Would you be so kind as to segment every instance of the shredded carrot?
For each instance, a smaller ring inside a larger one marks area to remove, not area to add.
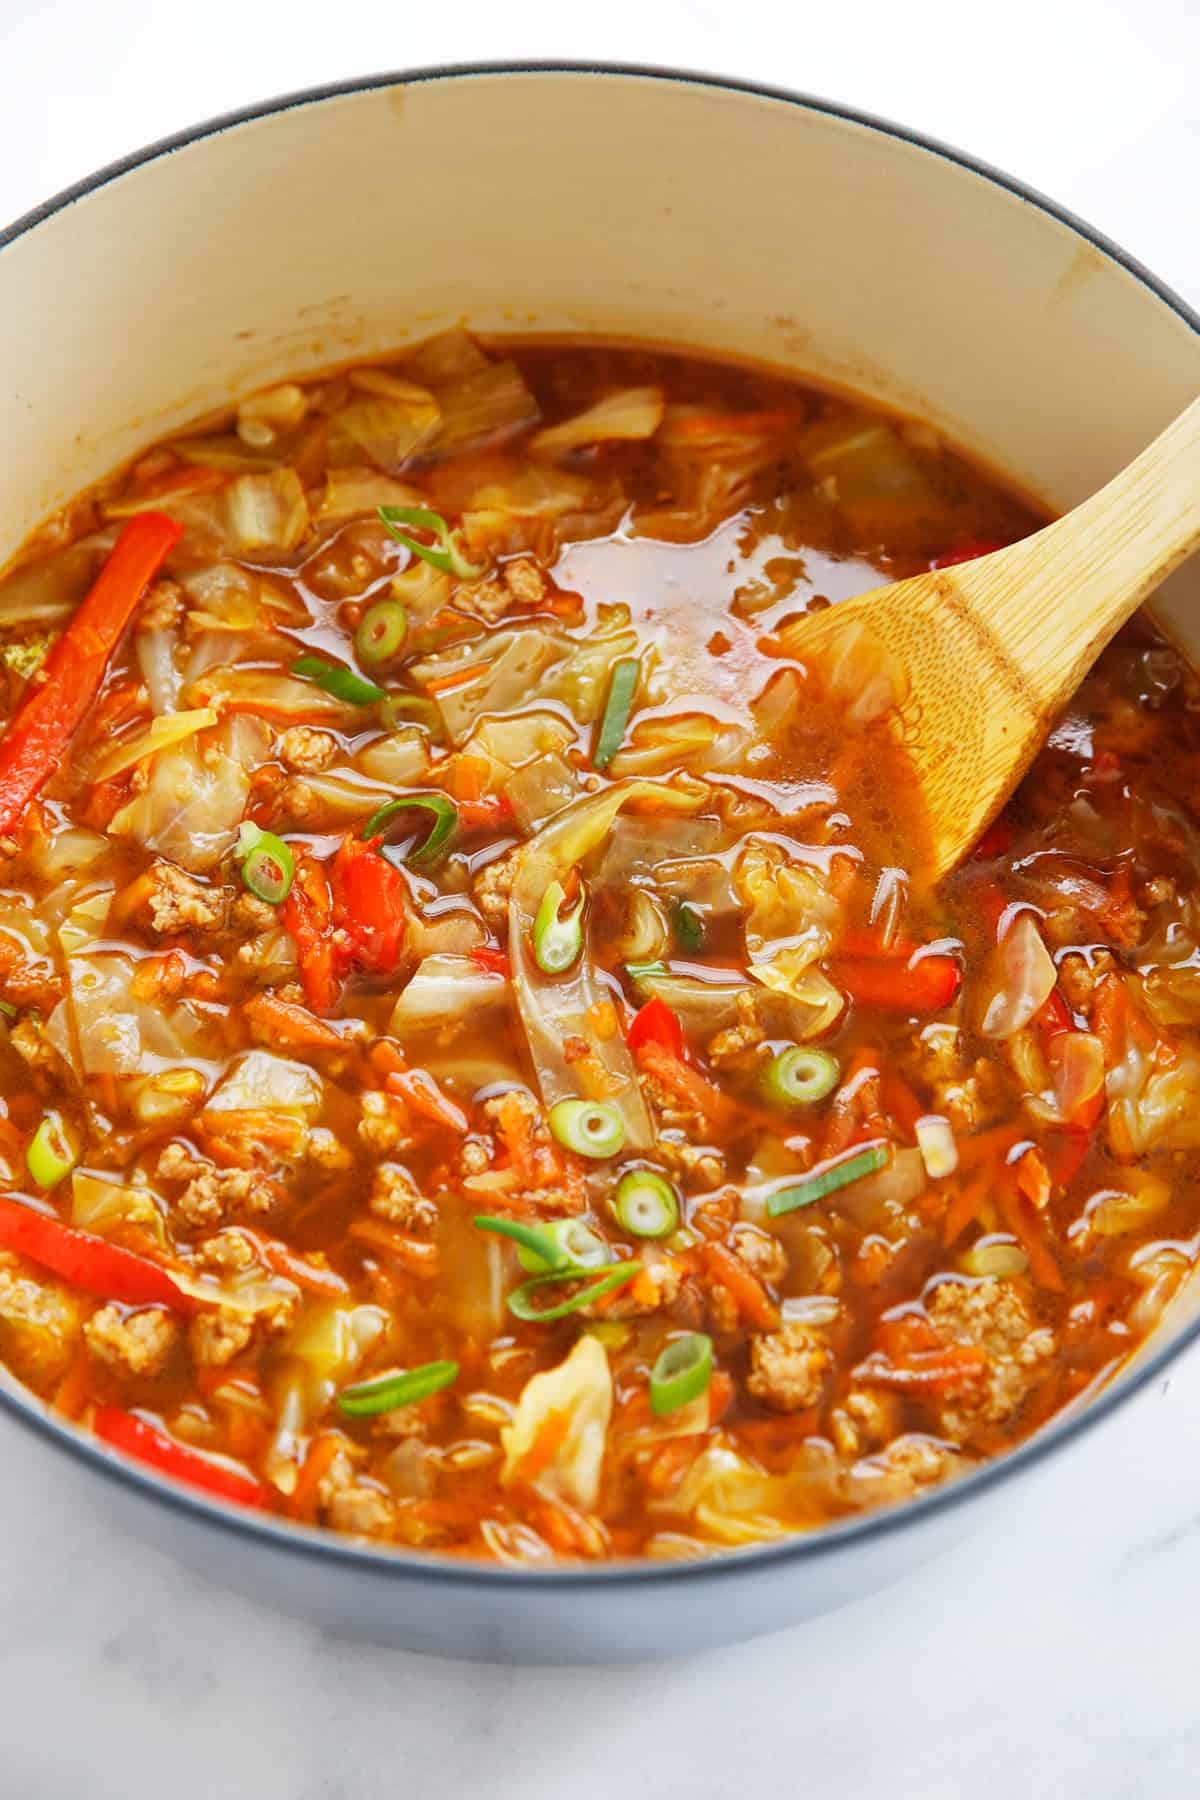
[[[636,1046],[635,1054],[642,1067],[688,1107],[700,1114],[714,1130],[737,1130],[738,1107],[714,1084],[696,1070],[675,1056],[661,1043],[648,1038]]]
[[[82,1412],[88,1398],[90,1383],[90,1365],[86,1350],[80,1349],[73,1358],[53,1394],[51,1403],[55,1410],[70,1419],[77,1419]]]
[[[347,1049],[346,1041],[330,1026],[318,1018],[303,1005],[282,999],[268,991],[263,991],[249,999],[242,1008],[243,1015],[252,1025],[256,1025],[273,1041],[296,1048]]]
[[[294,1491],[290,1499],[289,1510],[298,1517],[311,1517],[316,1509],[320,1484],[330,1470],[345,1441],[339,1433],[328,1431],[322,1433],[311,1441],[298,1475]]]
[[[480,662],[453,671],[446,675],[434,678],[424,683],[427,692],[434,695],[449,691],[475,679],[486,671],[489,665],[485,662]]]
[[[910,1140],[914,1139],[917,1121],[930,1110],[920,1101],[909,1083],[898,1070],[890,1067],[883,1072],[881,1083],[881,1097],[882,1109]]]
[[[111,927],[121,924],[148,902],[154,891],[154,877],[148,871],[134,878],[115,894],[110,904],[108,922]]]
[[[424,1277],[436,1276],[439,1268],[438,1246],[435,1242],[410,1237],[383,1221],[368,1218],[354,1221],[348,1228],[349,1236],[384,1252],[395,1259],[407,1272]]]
[[[671,1492],[694,1460],[700,1447],[701,1439],[696,1435],[684,1435],[666,1442],[649,1457],[642,1471],[643,1484],[652,1495],[663,1496]]]
[[[452,759],[449,772],[448,790],[453,797],[461,801],[477,801],[486,794],[492,765],[486,759],[465,753],[460,753]]]
[[[733,1297],[743,1318],[755,1329],[775,1330],[779,1323],[779,1311],[761,1280],[722,1242],[708,1242],[701,1248],[701,1256],[709,1271]]]
[[[1030,1270],[1036,1283],[1052,1291],[1063,1292],[1065,1286],[1064,1279],[1046,1237],[1042,1221],[1018,1187],[1010,1171],[1005,1171],[996,1184],[994,1196],[998,1210],[1007,1228],[1016,1237],[1029,1258]]]
[[[371,1062],[378,1074],[384,1077],[396,1073],[403,1073],[407,1068],[407,1064],[398,1046],[389,1039],[378,1039],[371,1048],[370,1057]]]
[[[516,1471],[522,1481],[532,1483],[549,1466],[566,1440],[571,1425],[571,1413],[567,1411],[551,1411],[546,1417],[538,1429],[530,1446],[521,1459]]]
[[[1051,1179],[1045,1158],[1035,1145],[1022,1155],[1015,1166],[1015,1178],[1019,1189],[1038,1211],[1043,1211],[1049,1202],[1051,1194]]]
[[[401,1097],[414,1112],[431,1122],[460,1134],[465,1134],[469,1128],[469,1120],[464,1110],[442,1090],[433,1077],[423,1070],[404,1070],[391,1073],[384,1080],[388,1091]]]
[[[944,1217],[942,1233],[943,1243],[947,1246],[953,1245],[971,1223],[975,1220],[988,1189],[987,1177],[977,1177],[974,1181],[963,1182],[952,1199]]]
[[[331,1268],[312,1262],[278,1239],[260,1237],[257,1233],[247,1232],[260,1252],[264,1262],[276,1273],[315,1293],[330,1297],[343,1296],[348,1292],[348,1284],[341,1275]]]

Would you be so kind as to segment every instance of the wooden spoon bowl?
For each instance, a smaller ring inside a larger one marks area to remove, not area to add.
[[[850,695],[861,671],[874,668],[890,687],[894,724],[911,763],[926,813],[935,879],[946,873],[968,852],[1017,784],[1090,667],[1122,623],[1200,543],[1200,403],[1197,399],[1116,478],[1071,512],[1022,541],[957,566],[934,570],[853,598],[806,621],[793,640],[794,651],[830,683]]]

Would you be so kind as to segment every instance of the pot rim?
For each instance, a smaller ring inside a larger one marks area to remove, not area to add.
[[[0,1410],[103,1478],[208,1526],[305,1558],[348,1566],[372,1577],[471,1588],[586,1590],[732,1581],[744,1572],[765,1573],[832,1554],[921,1524],[1001,1485],[1065,1447],[1151,1385],[1200,1334],[1200,1315],[1122,1380],[1116,1380],[1078,1411],[1039,1432],[1010,1452],[913,1500],[764,1545],[723,1552],[701,1560],[621,1562],[543,1570],[461,1561],[439,1554],[365,1545],[329,1531],[218,1503],[110,1452],[99,1440],[52,1416],[32,1395],[0,1378]],[[1033,187],[976,157],[903,125],[858,109],[776,85],[681,68],[611,61],[500,60],[436,65],[380,73],[304,88],[212,117],[130,152],[33,207],[0,232],[0,253],[40,224],[126,174],[209,137],[296,108],[395,86],[505,75],[575,75],[671,83],[771,100],[876,132],[951,163],[1035,207],[1120,265],[1200,335],[1200,314],[1117,243]]]

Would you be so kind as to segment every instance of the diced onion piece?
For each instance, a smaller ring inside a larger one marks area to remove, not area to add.
[[[1044,1005],[1056,986],[1057,973],[1033,914],[1022,911],[989,958],[983,986],[985,996],[980,1023],[981,1033],[988,1038],[1006,1040],[1025,1028]]]
[[[530,448],[535,454],[553,456],[590,444],[608,440],[644,440],[654,435],[663,419],[664,402],[661,390],[652,386],[622,390],[608,395],[575,417],[537,432],[530,440]]]
[[[357,766],[372,780],[396,786],[406,786],[418,780],[427,772],[430,762],[427,736],[416,727],[405,727],[367,745],[356,757]]]
[[[915,1132],[926,1172],[931,1179],[941,1179],[953,1173],[957,1168],[959,1159],[957,1143],[950,1122],[942,1115],[926,1115],[916,1121]]]
[[[1028,1266],[1028,1255],[1013,1239],[996,1236],[981,1239],[960,1256],[960,1265],[965,1272],[980,1278],[1006,1278],[1024,1273]]]

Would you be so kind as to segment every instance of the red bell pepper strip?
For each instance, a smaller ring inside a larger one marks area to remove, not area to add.
[[[961,971],[956,960],[950,956],[930,954],[908,960],[902,947],[900,954],[871,957],[835,957],[830,964],[831,977],[859,1004],[885,1011],[918,1013],[939,1010],[953,1000],[961,981]]]
[[[162,513],[148,511],[135,515],[125,526],[93,586],[45,661],[42,680],[29,690],[0,741],[0,836],[8,836],[17,828],[30,801],[62,763],[71,740],[97,694],[110,660],[147,586],[182,533],[182,526]]]
[[[965,541],[954,549],[931,560],[928,566],[931,571],[941,570],[967,562],[1006,547],[1002,540],[977,539]]]
[[[640,1008],[631,1023],[626,1034],[629,1048],[635,1051],[644,1044],[657,1043],[677,1059],[682,1059],[684,1052],[684,1037],[681,1022],[661,997],[655,996]]]
[[[402,874],[378,853],[381,836],[365,841],[347,836],[338,850],[330,870],[334,920],[345,934],[351,960],[374,973],[388,973],[395,969],[401,954],[407,918],[407,888]]]
[[[305,859],[297,870],[292,886],[281,908],[282,923],[296,943],[302,983],[308,1005],[315,1014],[327,1014],[334,1010],[340,992],[332,933],[332,900],[324,870],[315,862]]]
[[[102,1441],[176,1479],[223,1499],[242,1505],[262,1508],[266,1503],[266,1490],[254,1479],[217,1463],[174,1439],[134,1414],[115,1407],[96,1408],[93,1418],[93,1431]]]
[[[193,1303],[159,1264],[10,1199],[0,1199],[0,1245],[41,1265],[71,1285],[102,1298],[132,1305],[163,1305],[185,1313],[193,1310]]]
[[[483,970],[508,977],[511,972],[510,958],[507,952],[491,946],[478,946],[467,953],[471,960]]]

